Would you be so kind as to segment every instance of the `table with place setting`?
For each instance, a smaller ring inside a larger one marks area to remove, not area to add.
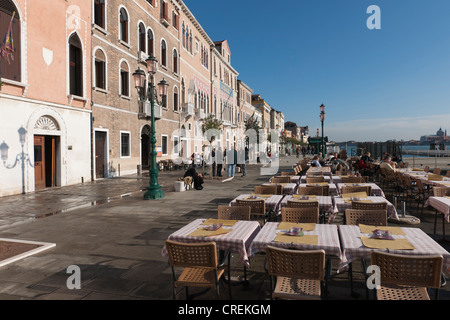
[[[254,194],[242,194],[237,197],[231,201],[229,205],[234,206],[232,205],[236,205],[236,200],[263,200],[265,201],[266,211],[270,211],[276,214],[280,214],[280,204],[284,196],[285,195],[280,195],[260,194],[256,194],[252,193]]]
[[[317,182],[315,183],[301,183],[299,186],[299,188],[310,186],[314,187],[323,186],[329,186],[329,193],[331,196],[335,196],[339,194],[336,184],[332,183],[322,182]]]
[[[274,183],[268,182],[270,183],[264,183],[261,185],[268,185],[266,186],[275,185],[282,185],[283,190],[283,194],[287,194],[287,195],[291,194],[295,194],[297,192],[298,184],[296,183]]]
[[[270,245],[275,247],[311,250],[323,249],[327,255],[337,257],[340,264],[345,264],[344,257],[342,253],[338,234],[337,225],[324,224],[304,223],[272,222],[267,222],[254,239],[250,247],[250,255],[253,256],[259,252],[265,252],[265,248]],[[300,234],[293,233],[291,228],[301,228]]]
[[[377,184],[373,183],[336,183],[336,186],[338,194],[341,194],[342,188],[344,186],[370,186],[371,188],[371,195],[369,196],[378,196],[385,197],[385,195],[383,191]]]
[[[333,198],[334,202],[334,209],[332,213],[330,213],[328,222],[331,223],[333,222],[337,213],[340,212],[344,213],[346,209],[351,209],[352,205],[352,201],[364,202],[371,203],[378,203],[387,202],[387,212],[388,218],[394,219],[396,220],[400,220],[396,209],[394,205],[385,198],[377,196],[371,196],[367,197],[364,195],[353,196],[351,193],[346,195],[336,196]]]
[[[431,196],[426,200],[425,206],[430,206],[432,207],[444,215],[444,218],[447,223],[450,223],[450,196],[441,197],[437,197]]]
[[[240,261],[246,267],[250,267],[249,256],[249,249],[252,242],[261,229],[260,224],[256,221],[227,220],[215,219],[197,219],[168,236],[168,240],[170,240],[187,243],[194,243],[215,241],[217,249],[225,251],[231,248],[231,252],[239,255]],[[168,254],[165,245],[162,250],[162,255],[166,258]]]
[[[365,258],[370,263],[370,255],[372,250],[381,250],[396,254],[413,255],[442,255],[444,258],[444,269],[450,271],[450,253],[443,248],[434,240],[419,228],[411,227],[372,226],[362,225],[339,225],[338,229],[344,258],[342,259],[343,263],[338,267],[338,271],[341,272],[347,269],[350,262]],[[385,236],[375,236],[379,233],[374,230],[388,231]]]

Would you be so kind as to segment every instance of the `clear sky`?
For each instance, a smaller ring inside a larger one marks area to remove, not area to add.
[[[300,126],[308,125],[312,136],[320,126],[319,107],[322,103],[326,106],[325,133],[332,141],[384,141],[390,139],[419,139],[421,135],[435,134],[439,127],[450,130],[450,0],[235,0],[184,0],[187,6],[213,41],[228,40],[230,46],[232,66],[239,72],[238,78],[248,85],[274,108],[283,112],[286,120],[295,122]],[[365,24],[372,14],[367,12],[369,5],[377,5],[381,11],[381,29],[370,30]]]

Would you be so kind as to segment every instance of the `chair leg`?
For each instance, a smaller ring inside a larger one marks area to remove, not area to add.
[[[434,229],[434,234],[433,232],[434,236],[436,234],[436,230],[437,218],[438,213],[436,209],[435,214]]]

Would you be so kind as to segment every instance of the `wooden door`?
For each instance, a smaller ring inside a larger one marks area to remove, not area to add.
[[[105,174],[105,151],[106,137],[106,133],[97,131],[95,133],[95,156],[96,174],[96,178],[104,178]]]
[[[34,157],[35,179],[35,190],[45,189],[46,185],[45,164],[45,136],[34,136]]]

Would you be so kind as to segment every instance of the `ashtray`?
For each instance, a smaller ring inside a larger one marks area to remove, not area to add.
[[[291,227],[289,230],[289,231],[284,232],[285,235],[294,236],[304,235],[303,234],[302,228],[296,227]]]
[[[222,224],[220,223],[218,224],[214,224],[203,227],[204,230],[211,231],[215,231],[219,229],[221,226],[222,228]]]
[[[373,233],[372,238],[375,239],[391,240],[395,240],[394,239],[391,232],[387,230],[381,230],[377,229],[373,231]]]

